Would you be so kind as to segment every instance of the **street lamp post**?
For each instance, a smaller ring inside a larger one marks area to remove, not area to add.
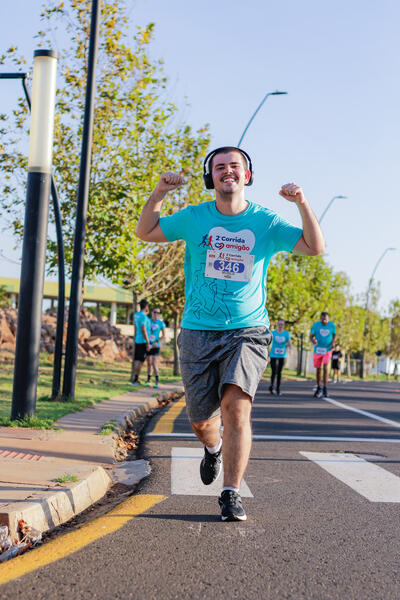
[[[280,91],[276,90],[278,91],[267,93],[251,117],[246,126],[241,136],[237,145],[238,149],[240,146],[247,131],[255,117],[269,96],[280,95],[285,95],[289,93],[285,91]]]
[[[368,332],[369,310],[369,299],[374,277],[375,274],[379,265],[383,259],[387,252],[396,250],[396,248],[388,247],[384,251],[379,258],[372,272],[369,282],[367,290],[365,309],[365,319],[363,335],[364,343]],[[365,347],[362,352],[361,373],[361,377],[364,378],[365,372]]]
[[[321,215],[319,219],[319,223],[321,223],[322,220],[325,215],[333,203],[335,199],[347,199],[347,197],[342,195],[337,195],[332,198],[325,209]]]
[[[56,85],[57,53],[52,50],[37,50],[34,54],[33,81],[28,162],[28,173],[24,229],[17,330],[11,419],[20,419],[34,414],[36,405],[36,394],[39,358],[44,275],[49,200],[50,196],[53,133]]]

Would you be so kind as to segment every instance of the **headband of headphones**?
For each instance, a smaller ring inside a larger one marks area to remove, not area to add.
[[[252,162],[250,156],[243,150],[237,147],[229,146],[220,147],[208,153],[204,160],[203,167],[203,177],[206,189],[214,189],[214,185],[211,172],[209,168],[212,160],[215,155],[221,152],[236,151],[240,152],[245,158],[250,172],[250,177],[249,181],[244,185],[250,186],[253,182],[253,175]]]

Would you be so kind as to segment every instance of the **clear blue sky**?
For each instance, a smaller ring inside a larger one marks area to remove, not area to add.
[[[236,144],[248,120],[266,92],[278,89],[288,91],[288,96],[269,97],[245,137],[242,146],[252,156],[256,181],[248,191],[247,198],[273,209],[295,224],[300,223],[296,208],[286,203],[278,194],[281,184],[294,180],[302,186],[318,217],[334,195],[346,195],[348,200],[336,200],[324,218],[323,227],[327,242],[327,259],[335,269],[344,271],[351,277],[354,293],[365,292],[371,272],[384,249],[391,246],[399,249],[386,255],[375,276],[381,283],[382,305],[400,295],[400,203],[398,184],[400,132],[399,108],[400,88],[400,3],[396,0],[340,0],[333,3],[316,0],[282,0],[278,3],[261,0],[205,0],[201,3],[178,0],[138,0],[128,2],[132,27],[154,21],[157,28],[151,52],[154,57],[163,58],[170,83],[170,97],[180,106],[187,97],[190,107],[183,110],[182,117],[196,127],[209,122],[212,137],[211,146]],[[30,58],[38,42],[32,37],[39,28],[40,0],[14,0],[0,3],[0,17],[3,27],[0,51],[14,43]],[[1,112],[10,105],[17,84],[1,82]],[[18,267],[0,258],[0,275],[18,275]],[[10,248],[13,239],[4,234],[0,240],[0,248],[8,257],[15,257]]]

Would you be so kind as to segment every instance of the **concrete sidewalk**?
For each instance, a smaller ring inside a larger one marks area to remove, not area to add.
[[[133,484],[148,474],[149,470],[145,461],[134,461],[129,463],[130,470],[134,467],[133,479],[127,480],[125,464],[115,460],[115,435],[99,435],[102,426],[112,420],[123,426],[128,415],[132,421],[158,406],[157,397],[176,391],[184,391],[180,383],[174,384],[161,384],[158,392],[152,388],[140,388],[97,404],[87,409],[64,416],[55,424],[60,430],[46,430],[0,427],[0,525],[8,525],[12,539],[17,538],[18,521],[23,518],[28,524],[42,532],[50,530],[70,519],[103,497],[113,481],[124,481]],[[57,483],[55,479],[71,475],[75,482]]]

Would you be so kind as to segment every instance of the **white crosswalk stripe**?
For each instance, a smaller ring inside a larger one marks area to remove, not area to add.
[[[344,454],[332,453],[310,452],[300,451],[300,454],[317,464],[326,471],[372,502],[400,503],[400,477],[375,464],[371,463],[360,457],[354,454],[348,453]]]
[[[219,496],[222,488],[223,474],[223,468],[221,474],[217,480],[210,485],[205,486],[201,481],[199,471],[200,462],[204,454],[203,448],[195,447],[173,447],[171,450],[171,494],[192,495]],[[242,497],[254,497],[244,480],[243,479],[240,489],[240,493]]]

